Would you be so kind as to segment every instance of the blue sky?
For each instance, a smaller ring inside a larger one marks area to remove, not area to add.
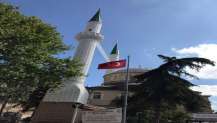
[[[125,59],[128,54],[131,56],[131,67],[136,67],[141,66],[145,68],[151,68],[156,67],[161,63],[160,59],[155,55],[159,54],[181,56],[198,56],[212,59],[217,62],[217,22],[217,1],[215,0],[2,0],[20,7],[21,12],[29,16],[36,16],[40,18],[44,21],[56,27],[58,31],[62,34],[64,42],[69,45],[76,47],[77,43],[74,38],[77,33],[83,30],[87,22],[94,14],[98,8],[101,8],[103,24],[102,33],[105,37],[104,41],[101,44],[108,54],[117,41],[118,41],[121,57]],[[211,97],[212,105],[217,111],[217,67],[211,68],[208,66],[200,73],[195,73],[202,79],[198,80],[193,80],[194,83],[200,85],[197,89],[202,91],[206,94],[214,95]],[[102,77],[105,71],[100,71],[96,69],[98,64],[105,61],[98,51],[96,51],[90,70],[86,85],[90,86],[99,85],[102,81]],[[64,55],[68,56],[73,56],[74,50],[71,50]]]

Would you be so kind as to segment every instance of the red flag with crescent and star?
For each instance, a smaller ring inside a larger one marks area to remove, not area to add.
[[[126,66],[126,60],[117,60],[119,61],[114,61],[103,63],[98,65],[98,69],[113,69],[122,68]]]

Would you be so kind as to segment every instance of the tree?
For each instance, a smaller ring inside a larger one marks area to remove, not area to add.
[[[169,109],[165,110],[160,114],[162,114],[161,121],[162,121],[166,123],[169,121],[173,123],[186,123],[186,120],[190,120],[190,116],[189,112],[187,112],[183,106],[177,106],[177,108],[173,109]]]
[[[30,99],[29,95],[35,94],[36,91],[41,89],[44,90],[44,93],[49,89],[55,88],[60,86],[62,80],[72,77],[81,75],[80,70],[81,64],[76,60],[72,60],[69,58],[58,58],[59,54],[63,53],[70,48],[62,42],[62,38],[60,34],[56,31],[55,27],[45,23],[36,17],[32,16],[28,17],[21,14],[16,7],[2,3],[0,3],[0,95],[3,99],[4,102],[1,108],[0,113],[1,114],[3,110],[6,103],[10,102],[17,103],[21,102],[25,102]]]
[[[204,58],[199,58],[195,57],[189,58],[182,58],[178,59],[175,57],[169,57],[161,55],[157,55],[162,59],[163,59],[165,63],[161,65],[157,68],[149,71],[141,75],[137,76],[136,77],[141,84],[138,88],[134,95],[130,98],[130,102],[135,106],[135,105],[140,106],[139,110],[149,107],[153,108],[153,109],[155,113],[155,118],[154,116],[155,123],[159,123],[160,121],[161,116],[161,112],[165,110],[166,109],[174,109],[179,105],[183,105],[189,111],[193,111],[200,110],[199,106],[200,107],[202,107],[207,106],[204,104],[210,103],[202,97],[199,92],[194,91],[189,88],[195,85],[193,84],[187,80],[181,78],[183,75],[192,77],[196,78],[197,77],[191,74],[186,71],[186,67],[199,71],[205,65],[210,65],[214,66],[214,62]],[[143,108],[140,107],[143,106]],[[130,104],[129,107],[130,109]]]

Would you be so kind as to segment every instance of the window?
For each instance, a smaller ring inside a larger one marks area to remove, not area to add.
[[[101,92],[94,92],[93,95],[93,99],[101,99],[102,97]]]

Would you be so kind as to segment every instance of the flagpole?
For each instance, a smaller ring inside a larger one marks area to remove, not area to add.
[[[75,123],[76,117],[77,117],[78,109],[80,105],[81,104],[75,103],[75,108],[74,109],[72,118],[71,123]]]
[[[122,123],[126,123],[127,117],[126,119],[127,115],[127,107],[128,93],[128,88],[129,74],[129,70],[130,56],[127,56],[127,68],[126,81],[124,85],[124,101],[123,110],[122,119]]]

